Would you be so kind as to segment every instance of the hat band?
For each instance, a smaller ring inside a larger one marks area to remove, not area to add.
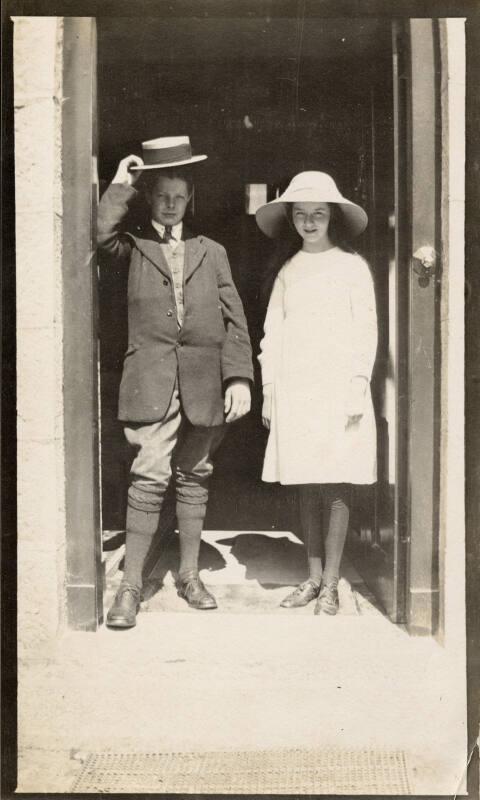
[[[192,156],[190,144],[186,143],[174,146],[156,149],[143,149],[143,159],[145,165],[156,165],[174,163],[183,160],[190,160]]]

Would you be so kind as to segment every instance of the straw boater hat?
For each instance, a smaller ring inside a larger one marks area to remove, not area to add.
[[[344,222],[347,230],[351,236],[357,236],[365,230],[368,220],[366,212],[358,205],[343,197],[339,191],[334,181],[328,174],[317,171],[306,171],[296,175],[282,195],[259,208],[256,213],[256,220],[259,227],[267,236],[274,238],[282,234],[288,224],[287,203],[304,202],[322,202],[338,204],[343,214]]]
[[[190,141],[188,136],[179,136],[177,137],[162,137],[143,142],[142,145],[142,155],[144,163],[142,166],[131,166],[130,171],[140,171],[174,167],[192,164],[206,159],[207,155],[192,155]]]

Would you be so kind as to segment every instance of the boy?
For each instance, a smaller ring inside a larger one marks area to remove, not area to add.
[[[184,227],[183,218],[192,194],[192,181],[184,169],[207,156],[192,156],[188,137],[172,137],[143,142],[143,159],[132,155],[123,159],[99,206],[98,245],[112,260],[129,264],[128,301],[128,343],[119,395],[119,413],[127,440],[135,449],[128,494],[125,568],[123,579],[107,618],[108,627],[133,628],[140,603],[143,565],[158,525],[163,498],[171,476],[171,459],[175,450],[176,511],[180,542],[180,564],[177,585],[178,594],[197,610],[217,608],[216,601],[198,576],[198,556],[208,494],[208,480],[212,470],[211,455],[224,436],[225,426],[250,411],[250,383],[253,379],[251,347],[243,307],[234,285],[224,248],[204,236],[193,237]],[[145,227],[129,234],[118,230],[128,211],[128,203],[138,194],[135,185],[142,174],[147,178],[146,198],[152,217]]]

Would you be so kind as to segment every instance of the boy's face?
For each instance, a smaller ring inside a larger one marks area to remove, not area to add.
[[[155,221],[164,226],[168,225],[172,226],[177,224],[183,219],[190,197],[187,182],[181,178],[171,178],[160,175],[157,179],[151,190],[147,194],[147,200],[150,204],[152,217]]]

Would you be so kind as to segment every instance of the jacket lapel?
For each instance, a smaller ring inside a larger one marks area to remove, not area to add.
[[[160,242],[158,236],[154,235],[150,236],[147,232],[147,235],[136,236],[132,234],[128,234],[134,239],[137,248],[161,273],[167,277],[170,277],[170,271],[167,262],[160,246]]]
[[[185,254],[184,277],[184,282],[186,283],[200,265],[206,253],[206,249],[203,243],[197,238],[189,238],[185,240]]]
[[[137,248],[163,274],[167,277],[171,276],[170,269],[160,246],[160,240],[153,228],[142,231],[140,236],[129,234],[134,240]],[[188,281],[193,274],[200,265],[206,253],[206,249],[204,245],[197,237],[193,236],[189,230],[184,228],[182,237],[185,242],[184,282]]]

